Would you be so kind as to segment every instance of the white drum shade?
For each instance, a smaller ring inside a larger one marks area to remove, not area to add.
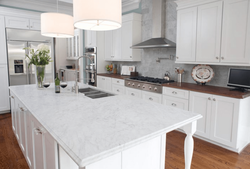
[[[44,36],[62,38],[69,38],[74,36],[74,30],[73,21],[73,17],[69,15],[58,13],[42,13],[41,16],[41,34]]]
[[[74,25],[77,28],[87,30],[101,31],[117,29],[121,27],[122,19],[122,0],[73,0]]]

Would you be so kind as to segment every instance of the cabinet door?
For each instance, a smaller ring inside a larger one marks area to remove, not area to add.
[[[30,19],[30,29],[33,30],[41,30],[41,21],[40,20]]]
[[[1,85],[0,90],[0,111],[6,111],[10,110],[9,98],[8,81],[8,75],[7,66],[5,65],[0,65],[0,87]]]
[[[16,117],[16,113],[15,100],[15,96],[11,93],[10,99],[11,97],[10,102],[11,100],[11,112],[12,126],[13,131],[16,135],[16,119],[15,121]]]
[[[188,100],[184,99],[176,98],[167,96],[163,96],[162,104],[178,108],[185,110],[188,110]]]
[[[85,33],[86,37],[86,41],[85,39],[86,47],[96,47],[96,31],[86,31],[86,35]]]
[[[226,97],[214,96],[213,99],[212,107],[211,126],[211,130],[210,135],[211,139],[219,143],[232,147],[236,147],[237,130],[237,126],[239,106],[239,99],[228,98]]]
[[[112,52],[115,60],[120,60],[121,58],[121,46],[122,48],[121,43],[122,41],[121,36],[122,30],[121,28],[119,29],[113,30],[112,33],[112,50],[113,50]]]
[[[57,169],[58,167],[58,162],[57,158],[58,160],[57,149],[57,144],[51,135],[47,132],[45,132],[44,134],[43,132],[44,142],[44,151],[45,163],[46,169]]]
[[[177,50],[176,61],[182,61],[191,62],[195,61],[196,55],[196,43],[197,19],[197,7],[192,7],[194,8],[182,9],[184,10],[179,10],[177,14]]]
[[[106,77],[105,80],[105,90],[110,91],[112,91],[112,82],[111,78]]]
[[[141,98],[142,92],[143,91],[135,89],[127,88],[126,89],[126,95],[133,96],[134,97]]]
[[[162,95],[160,94],[153,93],[142,91],[142,99],[152,101],[157,103],[161,103],[162,97]]]
[[[162,137],[158,137],[156,138],[155,138],[146,142],[142,143],[139,145],[131,148],[122,152],[122,169],[160,169],[161,167],[161,150],[162,152],[165,148],[166,147],[162,147],[161,138]],[[165,153],[164,156],[165,158]]]
[[[29,19],[16,17],[11,17],[7,16],[5,17],[6,27],[9,28],[13,28],[26,29],[30,29],[29,26]]]
[[[189,111],[200,114],[204,117],[203,118],[198,120],[197,123],[197,132],[194,134],[207,138],[209,138],[210,134],[210,122],[212,107],[212,95],[201,93],[194,92],[190,92],[189,109]]]
[[[197,39],[197,46],[196,61],[205,62],[219,62],[221,41],[222,13],[222,3],[224,2],[220,1],[222,2],[217,2],[204,5],[198,7],[198,18]]]
[[[133,46],[132,41],[133,29],[132,31],[133,26],[133,22],[124,22],[122,25],[122,47],[121,49],[122,53],[121,57],[122,55],[122,60],[131,60],[132,58],[132,49],[129,47]]]
[[[250,59],[250,48],[249,50],[250,42],[250,1],[248,0],[226,0],[228,1],[224,1],[224,12],[222,36],[222,50],[221,54],[222,60],[221,62],[226,63],[242,63],[246,64],[249,63]]]
[[[6,42],[5,27],[5,23],[4,16],[1,16],[0,14],[0,45],[1,43],[0,48],[0,64],[7,64],[7,57],[6,46]]]
[[[105,60],[112,60],[114,58],[113,51],[112,46],[113,48],[112,42],[113,44],[113,35],[112,31],[105,31]]]
[[[105,77],[99,76],[97,76],[97,87],[101,89],[105,90],[105,85],[106,87],[105,83],[106,85],[105,81]]]
[[[32,119],[31,117],[33,116],[29,113],[31,112],[26,111],[26,123],[27,135],[26,139],[27,137],[26,144],[26,156],[27,162],[30,168],[32,169],[34,168],[33,163],[33,149],[32,134],[33,130],[32,132]]]
[[[26,110],[23,105],[19,102],[18,108],[19,110],[19,114],[20,130],[20,140],[19,144],[21,148],[22,152],[23,150],[24,156],[26,153],[26,139],[27,141],[26,136],[27,132],[26,127]]]

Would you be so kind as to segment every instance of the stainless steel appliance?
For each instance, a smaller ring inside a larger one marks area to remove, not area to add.
[[[97,65],[97,51],[96,47],[89,47],[85,48],[85,54],[83,54],[87,56],[91,58],[90,59],[86,58],[83,59],[85,59],[84,62],[85,65],[84,66],[85,70],[83,75],[84,79],[84,83],[94,86],[98,85],[97,84],[97,78],[96,74],[97,70],[96,71]],[[91,60],[92,62],[89,61]]]
[[[171,80],[168,80],[156,78],[148,77],[139,76],[137,77],[133,77],[126,79],[125,80],[125,86],[128,87],[132,88],[146,91],[156,93],[162,93],[162,85],[160,84],[170,83],[175,81]]]
[[[7,41],[8,58],[9,80],[9,85],[11,86],[18,85],[35,84],[35,70],[33,65],[29,67],[27,62],[25,58],[29,51],[22,48],[29,47],[36,49],[39,44],[43,43],[51,47],[51,38],[45,37],[41,35],[40,31],[23,30],[13,29],[6,29]],[[48,80],[52,82],[54,78],[53,74],[54,68],[53,70],[53,65],[51,62],[50,64],[46,66],[45,75],[46,80]]]

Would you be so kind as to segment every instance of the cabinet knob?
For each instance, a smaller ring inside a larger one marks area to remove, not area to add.
[[[224,60],[224,57],[220,58],[223,60]]]
[[[120,92],[118,88],[117,91],[118,92]]]
[[[132,56],[129,57],[132,58]]]
[[[28,28],[29,28],[28,24],[27,27]]]
[[[34,128],[34,131],[36,135],[41,134],[43,134],[41,129],[39,128]]]
[[[102,80],[105,80],[105,78],[102,78]]]
[[[170,104],[175,107],[178,106],[174,103]]]
[[[23,113],[25,111],[23,107],[20,107],[20,109]]]
[[[176,59],[179,59],[179,57],[176,57]]]
[[[31,27],[32,29],[32,26]]]
[[[134,93],[131,93],[132,96],[134,96]]]
[[[119,83],[119,81],[116,82]]]
[[[152,101],[153,101],[153,98],[150,97],[149,100]]]
[[[173,91],[172,94],[177,94],[177,92]]]
[[[220,57],[216,57],[217,61],[219,58]]]
[[[209,100],[211,100],[210,96],[208,99]]]
[[[10,96],[11,99],[14,99],[14,96]]]
[[[214,101],[216,101],[215,97],[213,100]]]

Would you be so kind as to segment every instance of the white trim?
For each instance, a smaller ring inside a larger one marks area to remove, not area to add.
[[[177,64],[196,64],[194,65],[201,64],[214,65],[229,66],[243,66],[250,67],[250,64],[246,64],[236,63],[231,63],[217,62],[219,63],[215,62],[217,63],[207,62],[191,62],[179,61],[174,62]]]
[[[178,5],[177,10],[181,9],[186,8],[192,7],[204,4],[218,1],[225,1],[223,0],[178,0],[174,2]]]
[[[0,5],[5,6],[19,8],[25,9],[38,11],[45,12],[56,12],[57,10],[56,1],[52,2],[45,1],[39,0],[31,0],[33,1],[27,0],[1,0],[0,3]],[[73,15],[73,8],[72,4],[62,2],[62,3],[58,5],[58,12],[68,14]]]

